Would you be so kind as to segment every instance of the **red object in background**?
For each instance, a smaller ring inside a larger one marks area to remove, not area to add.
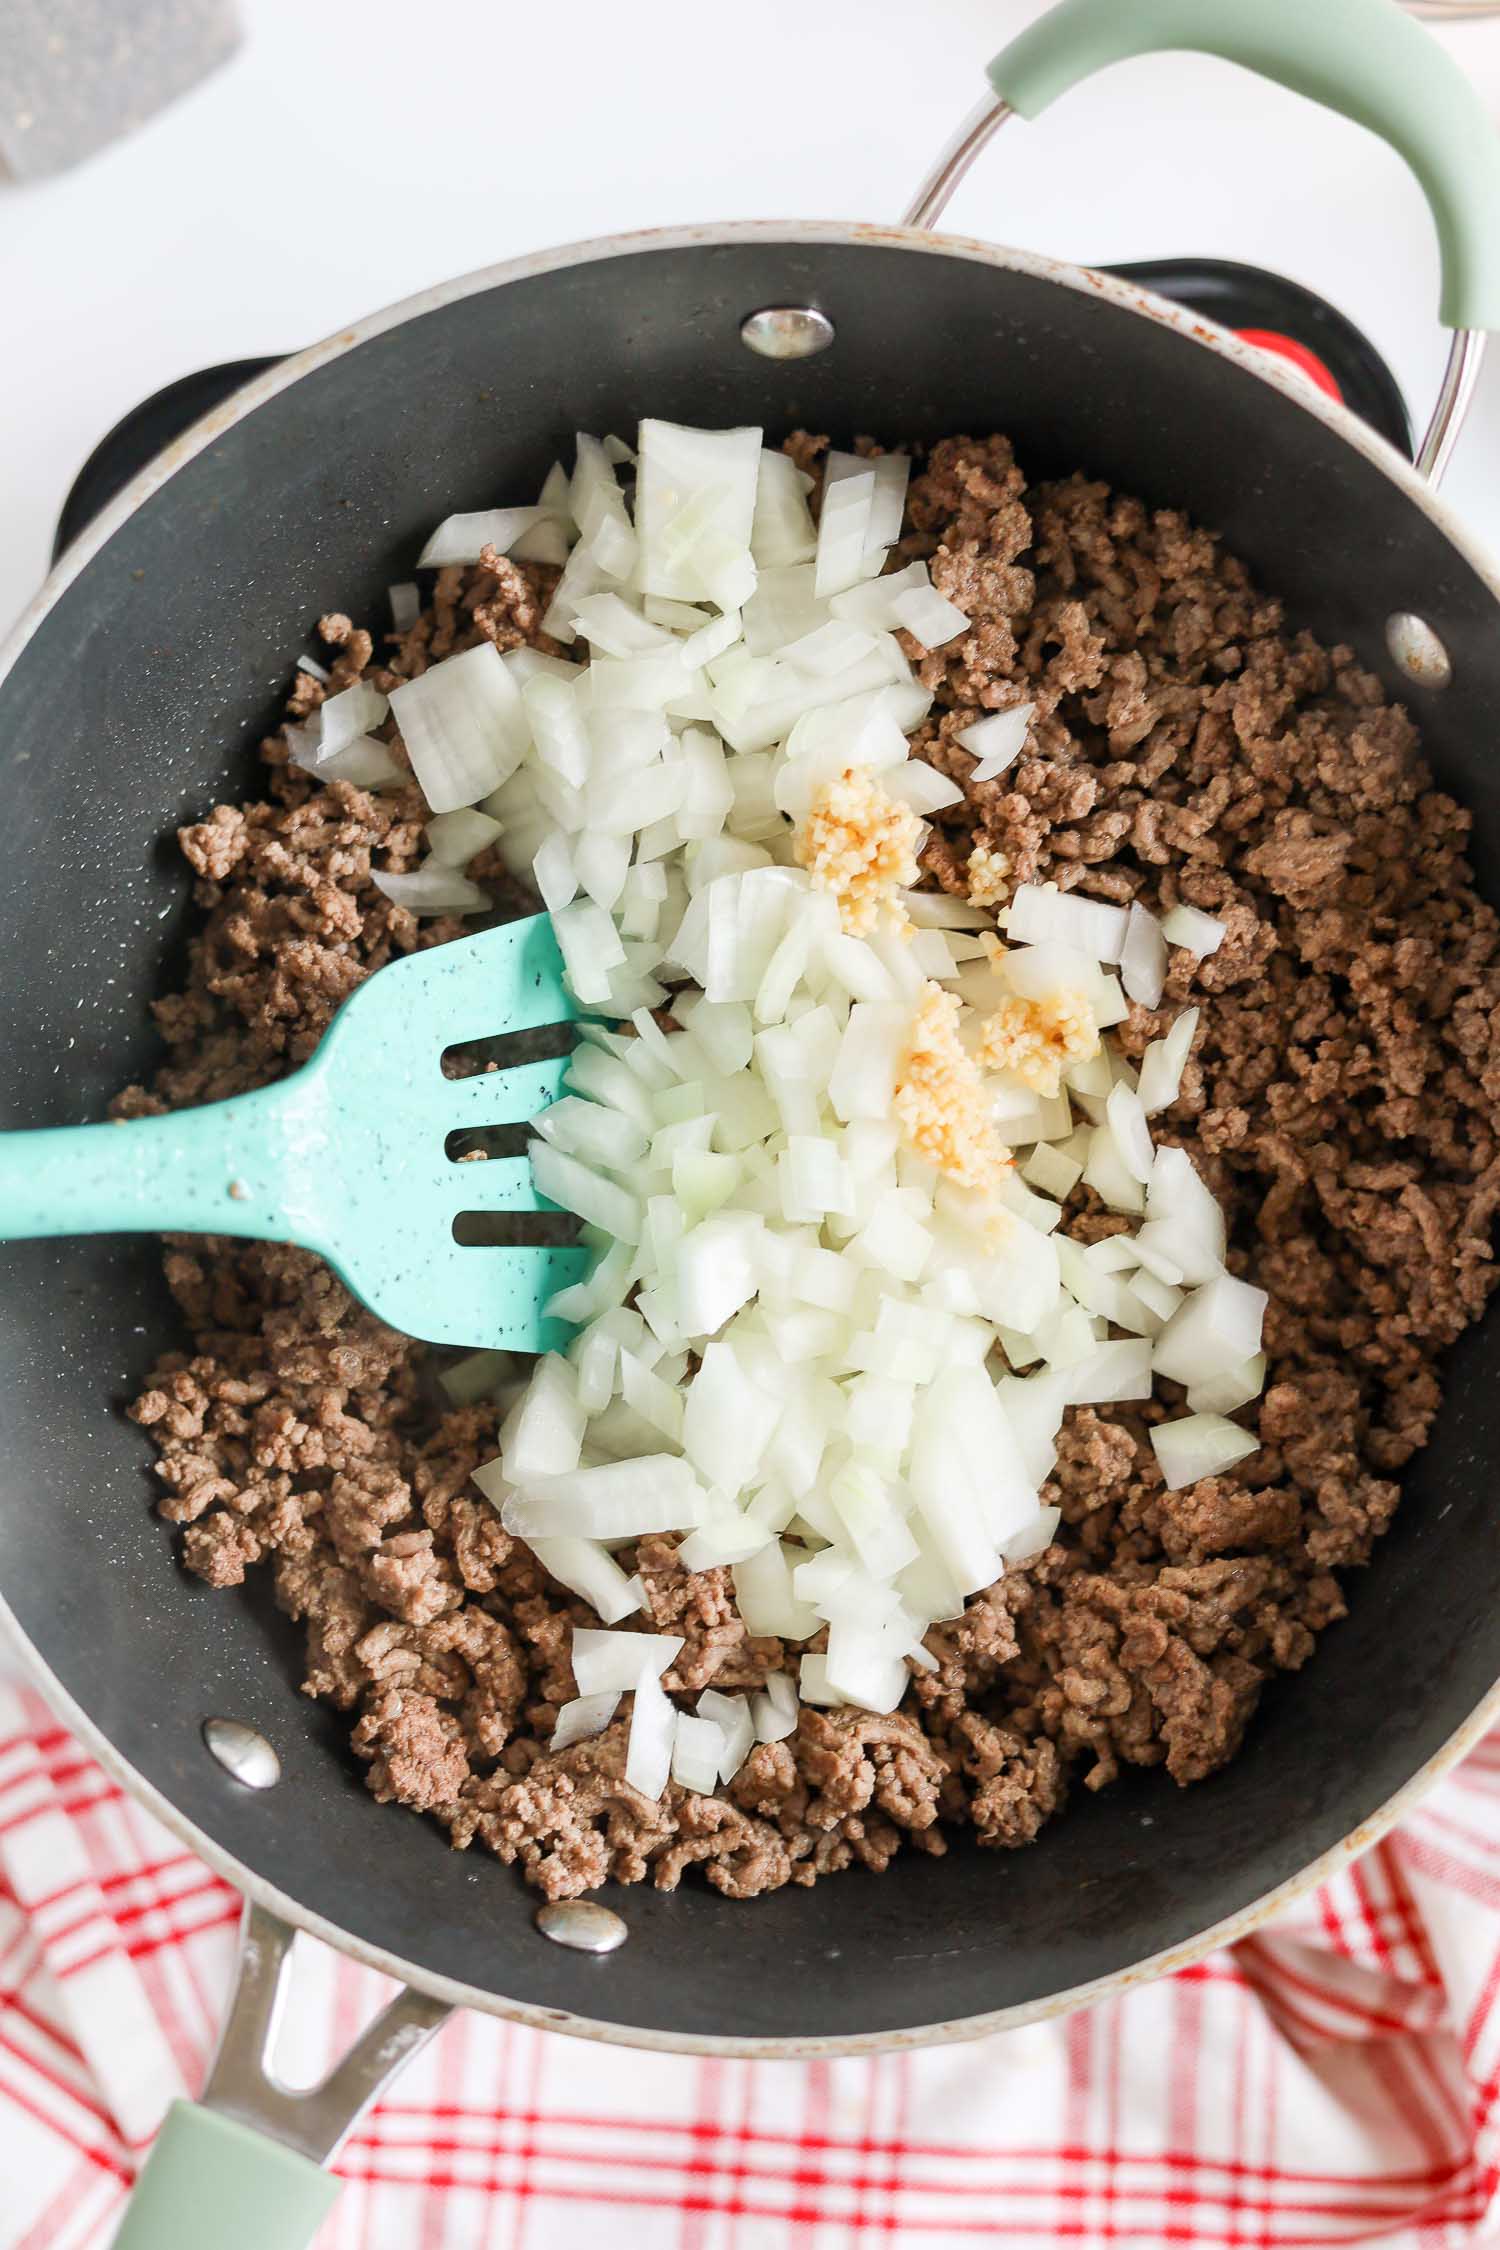
[[[1343,392],[1327,365],[1316,353],[1296,339],[1278,331],[1258,328],[1237,328],[1236,333],[1246,343],[1285,359],[1302,372],[1323,392],[1337,401],[1343,403]]]

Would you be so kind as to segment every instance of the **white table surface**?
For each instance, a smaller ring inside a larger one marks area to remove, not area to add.
[[[413,9],[407,0],[242,0],[246,42],[229,66],[134,136],[53,181],[0,188],[0,302],[6,309],[0,367],[0,630],[43,576],[59,504],[83,456],[122,411],[195,366],[296,347],[430,282],[545,245],[656,224],[751,216],[896,217],[931,157],[980,92],[984,59],[1042,9],[1040,0],[772,0],[749,10],[658,0],[626,12],[609,0],[530,10],[487,0]],[[949,214],[954,229],[1093,262],[1195,252],[1263,263],[1315,286],[1363,325],[1394,368],[1421,424],[1441,366],[1434,236],[1415,185],[1398,160],[1359,130],[1211,60],[1178,57],[1130,63],[1076,93],[1044,121],[1002,135]],[[1500,548],[1500,350],[1495,352],[1448,490]],[[1442,32],[1500,110],[1500,21],[1463,24]]]

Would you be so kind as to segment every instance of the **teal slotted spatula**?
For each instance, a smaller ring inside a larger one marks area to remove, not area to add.
[[[458,1215],[551,1211],[535,1190],[525,1155],[458,1163],[444,1152],[450,1133],[525,1122],[559,1095],[566,1056],[453,1081],[441,1073],[442,1052],[466,1042],[574,1018],[549,917],[540,914],[407,957],[372,975],[339,1010],[309,1063],[271,1087],[160,1118],[0,1134],[0,1240],[104,1232],[182,1232],[288,1241],[320,1253],[367,1308],[393,1326],[429,1342],[541,1352],[566,1341],[568,1331],[541,1309],[555,1290],[582,1276],[587,1254],[574,1246],[460,1245],[452,1232]]]

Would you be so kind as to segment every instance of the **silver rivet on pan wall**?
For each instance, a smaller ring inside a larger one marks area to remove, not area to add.
[[[776,306],[760,309],[750,314],[741,323],[741,339],[748,349],[764,357],[783,360],[807,358],[826,350],[835,340],[834,325],[822,311],[809,306]]]
[[[629,1933],[627,1924],[618,1913],[592,1901],[576,1899],[550,1902],[540,1907],[535,1917],[536,1927],[549,1940],[570,1949],[598,1955],[611,1953],[625,1943]]]
[[[1410,612],[1397,612],[1387,618],[1386,639],[1391,657],[1403,676],[1413,684],[1434,690],[1446,688],[1452,680],[1452,665],[1446,647],[1436,632],[1422,617]]]
[[[243,1785],[251,1789],[264,1790],[277,1784],[281,1772],[279,1758],[271,1743],[256,1730],[237,1720],[213,1717],[203,1721],[202,1734],[206,1747],[221,1766]]]

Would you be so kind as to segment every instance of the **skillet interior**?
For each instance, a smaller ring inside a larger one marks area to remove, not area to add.
[[[81,1120],[153,1061],[147,1002],[188,919],[181,863],[159,838],[221,796],[241,796],[290,659],[323,609],[375,615],[432,522],[452,508],[532,492],[573,429],[625,428],[644,410],[706,424],[752,421],[898,438],[1005,429],[1033,475],[1084,467],[1220,528],[1299,618],[1381,668],[1386,613],[1417,607],[1448,641],[1456,684],[1417,710],[1438,774],[1477,811],[1476,864],[1493,867],[1500,833],[1492,744],[1500,671],[1494,595],[1424,510],[1345,440],[1253,375],[1088,288],[824,228],[776,241],[768,228],[566,265],[428,309],[317,368],[217,437],[118,529],[52,608],[0,687],[0,762],[11,841],[0,907],[0,1123]],[[562,1953],[532,1933],[532,1900],[512,1875],[365,1795],[338,1719],[298,1695],[297,1637],[259,1587],[214,1594],[173,1568],[170,1532],[151,1515],[146,1443],[116,1413],[173,1327],[152,1243],[98,1240],[0,1249],[0,1589],[50,1667],[122,1755],[224,1851],[358,1940],[497,1999],[687,2041],[892,2034],[1037,2002],[1180,1944],[1291,1875],[1369,1816],[1465,1720],[1500,1670],[1500,1532],[1487,1481],[1500,1454],[1500,1331],[1492,1319],[1452,1356],[1447,1406],[1392,1531],[1309,1672],[1272,1689],[1243,1754],[1220,1778],[1185,1793],[1149,1775],[1077,1802],[1037,1848],[1008,1856],[965,1849],[739,1907],[702,1888],[620,1894],[633,1941],[604,1963]],[[740,349],[737,323],[758,304],[810,300],[832,314],[838,343],[815,361],[772,365]],[[214,1711],[263,1726],[282,1751],[284,1782],[266,1797],[240,1792],[203,1753],[197,1728]]]

